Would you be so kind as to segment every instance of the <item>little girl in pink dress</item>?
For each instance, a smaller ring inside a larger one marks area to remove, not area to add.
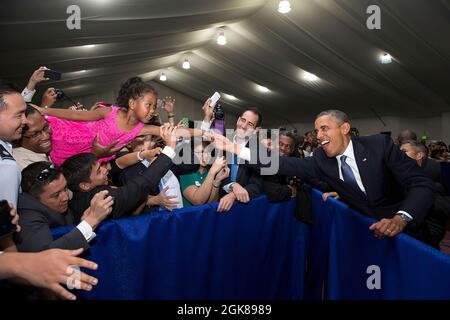
[[[50,155],[53,162],[56,166],[61,166],[66,159],[74,155],[85,152],[92,152],[93,141],[98,135],[98,141],[102,146],[107,146],[117,141],[116,147],[124,146],[129,143],[138,135],[160,135],[159,126],[145,125],[154,114],[157,100],[157,94],[153,87],[143,81],[137,76],[126,81],[121,87],[117,100],[119,106],[101,107],[91,111],[76,111],[65,109],[56,109],[38,108],[41,113],[45,115],[52,130],[52,148]],[[115,158],[115,154],[99,160],[105,162]]]

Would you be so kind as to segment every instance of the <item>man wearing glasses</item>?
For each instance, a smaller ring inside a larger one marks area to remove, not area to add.
[[[43,161],[50,161],[48,154],[50,153],[52,147],[51,138],[52,131],[48,123],[40,113],[31,104],[27,104],[25,115],[28,122],[23,133],[21,141],[21,146],[13,149],[14,157],[22,170],[32,163]]]

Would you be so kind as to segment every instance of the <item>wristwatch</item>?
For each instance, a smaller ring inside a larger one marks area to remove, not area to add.
[[[404,213],[400,212],[399,212],[395,214],[399,216],[400,216],[401,219],[407,223],[408,223],[413,220],[413,219]]]

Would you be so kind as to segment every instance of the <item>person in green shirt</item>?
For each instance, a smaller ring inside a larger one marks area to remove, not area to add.
[[[226,160],[222,157],[217,158],[210,168],[208,168],[208,164],[211,158],[210,154],[206,149],[208,143],[203,142],[202,144],[198,144],[194,149],[194,153],[200,161],[199,170],[196,172],[189,174],[180,176],[180,185],[183,196],[183,204],[184,208],[197,205],[213,202],[218,200],[219,186],[220,188],[221,181],[229,176],[230,170],[226,164]]]

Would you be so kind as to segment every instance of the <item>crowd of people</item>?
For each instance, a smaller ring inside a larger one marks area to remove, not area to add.
[[[217,212],[228,212],[236,202],[247,203],[264,193],[270,201],[284,201],[301,196],[302,187],[305,182],[323,191],[325,200],[330,196],[345,202],[362,213],[378,219],[369,229],[378,238],[391,238],[403,231],[437,249],[445,234],[450,208],[448,194],[443,182],[439,162],[449,162],[449,148],[441,141],[424,145],[411,130],[404,130],[394,142],[388,135],[359,136],[357,128],[352,128],[346,114],[339,110],[326,110],[317,115],[313,129],[300,136],[297,131],[279,127],[269,139],[260,140],[258,134],[263,128],[263,115],[256,107],[245,108],[236,121],[232,135],[227,138],[210,128],[214,118],[214,107],[209,99],[203,105],[204,118],[198,128],[190,128],[181,123],[175,124],[175,100],[167,97],[164,106],[168,121],[164,124],[156,113],[158,99],[156,89],[136,76],[124,82],[114,103],[97,103],[88,110],[78,105],[67,108],[53,108],[58,96],[53,88],[47,88],[39,104],[31,104],[36,85],[44,80],[44,66],[33,73],[26,88],[22,91],[3,80],[0,85],[0,177],[0,200],[8,200],[10,220],[16,229],[0,237],[0,279],[22,278],[19,282],[49,289],[63,298],[74,299],[75,295],[64,288],[70,278],[70,264],[95,269],[97,265],[76,256],[88,248],[98,226],[103,220],[162,210],[170,211],[218,201]],[[252,145],[268,154],[279,163],[279,170],[273,175],[260,174],[269,165],[260,159],[260,153],[250,149]],[[52,239],[51,228],[75,224],[74,229],[57,239]],[[90,290],[98,281],[83,272],[79,289]],[[16,282],[3,282],[2,287],[15,286]]]

